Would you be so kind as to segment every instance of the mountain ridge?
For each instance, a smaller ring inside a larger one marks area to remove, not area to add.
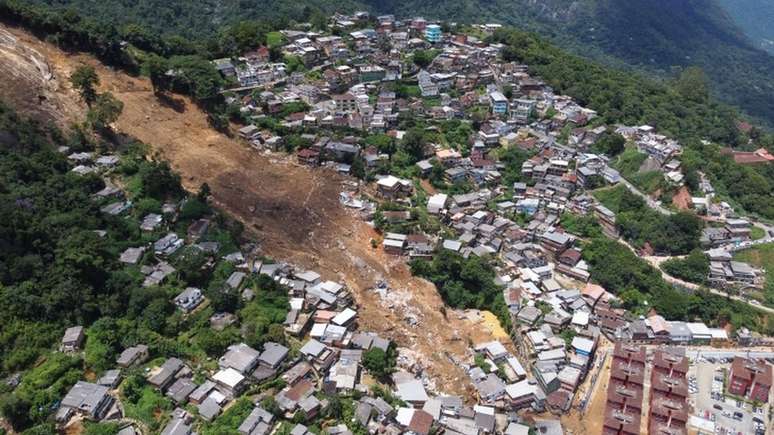
[[[774,55],[774,15],[774,2],[763,0],[718,0],[719,4],[723,7],[736,23],[752,41],[755,46],[763,49]]]

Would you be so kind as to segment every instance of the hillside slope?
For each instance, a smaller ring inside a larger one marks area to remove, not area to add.
[[[774,125],[774,82],[770,79],[774,74],[774,57],[755,47],[716,0],[672,0],[666,1],[640,0],[545,0],[438,0],[432,1],[364,0],[378,12],[395,12],[403,16],[410,16],[416,13],[463,22],[497,22],[519,26],[548,37],[554,42],[579,54],[609,63],[626,65],[671,77],[675,68],[699,65],[713,81],[713,93],[725,101],[741,108],[750,115]],[[723,0],[728,1],[757,1],[753,0]]]
[[[758,47],[768,51],[774,55],[774,2],[767,0],[717,0],[721,5],[734,20],[736,24],[753,42]]]
[[[109,0],[97,2],[89,0],[32,0],[33,3],[78,11],[102,22],[119,26],[134,25],[133,32],[145,32],[149,35],[181,35],[187,40],[210,46],[218,39],[224,26],[243,20],[261,20],[279,24],[295,20],[320,20],[320,13],[366,9],[376,13],[393,13],[400,17],[423,15],[428,18],[454,20],[462,23],[493,22],[509,24],[540,33],[561,46],[584,56],[620,66],[629,66],[670,77],[679,69],[689,66],[701,66],[711,78],[715,95],[770,125],[774,124],[774,57],[755,47],[716,0],[625,0],[422,0],[345,0],[333,3],[320,0],[204,0],[200,1],[188,0]],[[765,27],[769,22],[764,11],[757,20]],[[721,0],[725,2],[760,2],[764,0]],[[745,10],[745,3],[734,10]]]
[[[258,244],[265,255],[325,273],[325,278],[344,282],[352,290],[357,301],[361,326],[395,340],[399,346],[410,348],[419,364],[426,367],[430,378],[449,393],[467,394],[472,386],[464,370],[452,361],[467,359],[468,342],[477,343],[494,339],[494,333],[481,324],[451,309],[443,310],[444,303],[434,285],[424,279],[413,277],[403,259],[389,256],[380,249],[372,249],[370,239],[378,237],[374,230],[338,202],[346,180],[332,171],[297,165],[293,159],[259,153],[241,142],[218,133],[209,126],[206,115],[187,97],[175,95],[163,100],[156,99],[148,79],[131,77],[101,64],[91,56],[66,53],[23,31],[0,25],[0,35],[11,35],[16,42],[15,51],[25,52],[33,50],[50,66],[52,86],[56,83],[58,103],[77,108],[83,106],[66,79],[78,65],[84,63],[94,66],[100,77],[100,91],[109,91],[124,104],[124,109],[115,126],[117,130],[150,145],[154,156],[169,161],[186,189],[194,192],[205,182],[210,186],[215,205],[244,224],[245,230]],[[0,86],[0,99],[17,108],[24,104],[24,88],[11,92]],[[32,71],[23,56],[0,56],[0,71],[12,66]],[[370,289],[378,279],[388,282],[393,290],[386,300]],[[67,112],[75,117],[61,120],[61,126],[79,120],[78,109]],[[421,327],[411,327],[406,321],[407,316],[415,317]],[[35,116],[33,109],[24,112]]]

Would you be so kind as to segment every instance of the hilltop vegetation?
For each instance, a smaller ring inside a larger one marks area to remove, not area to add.
[[[718,0],[721,5],[734,20],[738,26],[752,41],[757,46],[774,54],[774,24],[774,3],[767,0]]]

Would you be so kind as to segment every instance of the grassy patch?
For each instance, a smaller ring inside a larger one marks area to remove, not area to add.
[[[750,236],[752,240],[758,240],[764,238],[766,235],[766,231],[759,227],[753,226],[751,229]]]
[[[171,401],[164,397],[151,386],[145,386],[142,390],[139,400],[135,403],[124,401],[125,412],[127,417],[139,420],[146,424],[151,429],[156,430],[160,428],[172,407]]]
[[[642,191],[648,193],[654,192],[660,188],[664,179],[662,173],[659,171],[646,171],[648,172],[637,173],[626,177],[628,180]]]
[[[763,301],[765,305],[774,306],[774,243],[768,243],[738,252],[734,254],[734,260],[749,263],[754,266],[765,270],[765,280],[763,292]]]
[[[612,188],[608,188],[598,189],[593,192],[593,196],[598,200],[606,207],[615,213],[619,212],[621,208],[621,201],[627,191],[626,187],[622,185],[618,185]]]
[[[278,31],[273,31],[275,32],[270,32],[266,34],[266,42],[269,47],[276,47],[282,45],[286,42],[285,37]]]
[[[239,434],[238,429],[239,425],[246,419],[254,407],[254,404],[248,399],[243,397],[226,410],[222,415],[215,419],[213,423],[207,424],[201,430],[202,435],[216,435]]]
[[[619,155],[618,158],[610,164],[623,175],[627,179],[631,177],[638,172],[643,163],[647,159],[647,155],[638,151],[635,147],[627,147],[624,152]]]

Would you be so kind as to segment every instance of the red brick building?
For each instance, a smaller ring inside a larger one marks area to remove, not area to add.
[[[602,435],[632,435],[639,434],[640,430],[643,396],[643,389],[646,355],[644,347],[625,344],[619,342],[614,349],[610,380],[608,385],[606,407]]]
[[[689,406],[686,400],[688,396],[688,384],[686,379],[689,363],[685,356],[661,350],[655,352],[651,377],[651,387],[649,405],[648,433],[652,435],[686,435],[686,426],[690,412]]]
[[[752,360],[739,357],[735,357],[732,364],[728,385],[728,392],[735,395],[747,397],[752,400],[756,400],[765,403],[768,401],[770,389],[772,381],[772,370],[771,366],[765,363],[759,363]]]

